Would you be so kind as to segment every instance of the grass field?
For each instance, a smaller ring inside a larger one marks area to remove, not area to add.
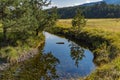
[[[91,35],[92,34],[96,34],[106,36],[104,37],[115,39],[114,44],[118,44],[116,45],[120,46],[120,43],[117,42],[120,42],[120,19],[119,18],[117,19],[86,19],[87,21],[86,27],[84,29],[85,31],[89,31]],[[59,27],[66,28],[71,28],[72,26],[71,21],[73,20],[71,19],[61,19],[59,20],[58,21],[56,25]]]
[[[116,32],[120,32],[120,19],[86,19],[87,21],[86,27],[89,28],[94,28],[95,30],[95,28],[99,29],[103,29],[107,31]],[[60,19],[59,21],[58,19],[57,26],[58,26],[66,28],[72,27],[71,22],[72,19]]]
[[[99,44],[96,45],[96,48],[95,51],[97,50],[98,54],[97,52],[98,59],[95,61],[99,63],[102,59],[104,60],[108,60],[106,59],[110,56],[103,57],[105,53],[110,54],[113,56],[117,54],[117,56],[113,59],[109,61],[108,62],[108,63],[103,64],[97,68],[95,72],[94,72],[86,78],[84,79],[87,80],[120,80],[120,57],[119,59],[120,55],[120,19],[86,19],[87,21],[86,27],[84,27],[80,33],[79,33],[75,33],[74,30],[70,30],[72,26],[71,24],[71,20],[73,19],[62,19],[58,20],[58,21],[56,25],[57,25],[58,29],[55,29],[55,31],[59,33],[58,31],[62,31],[63,34],[66,35],[70,34],[75,35],[77,34],[77,38],[81,38],[83,37],[84,39],[85,41],[87,38],[87,41],[94,44],[95,43],[100,41],[100,40],[104,41],[104,40],[108,42],[109,45],[105,46],[102,45],[101,47],[98,47],[97,46],[99,46]],[[57,30],[60,28],[62,30]],[[86,37],[85,37],[82,35],[84,34]],[[111,48],[110,50],[110,46],[112,46]],[[83,33],[83,34],[80,34],[82,33]],[[82,37],[80,37],[81,35]],[[54,33],[54,30],[53,31]]]

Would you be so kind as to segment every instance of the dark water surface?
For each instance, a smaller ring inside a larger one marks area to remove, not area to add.
[[[74,42],[64,38],[56,36],[52,34],[45,32],[44,33],[44,34],[46,38],[44,49],[37,55],[29,60],[23,62],[19,64],[17,64],[13,66],[9,69],[5,71],[0,72],[0,80],[69,80],[73,79],[72,80],[89,75],[94,69],[95,71],[95,66],[93,62],[93,55],[91,51],[82,47]],[[62,45],[61,43],[62,41]],[[57,43],[59,44],[56,44]]]

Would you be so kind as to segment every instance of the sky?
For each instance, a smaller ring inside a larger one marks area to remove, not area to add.
[[[74,6],[86,3],[94,2],[101,1],[103,0],[52,0],[51,5],[49,7],[53,6],[62,7]]]

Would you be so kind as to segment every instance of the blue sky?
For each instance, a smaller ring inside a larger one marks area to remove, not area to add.
[[[101,0],[52,0],[52,2],[50,6],[49,7],[53,6],[62,7],[73,6],[82,4],[87,3],[99,1],[103,1]]]

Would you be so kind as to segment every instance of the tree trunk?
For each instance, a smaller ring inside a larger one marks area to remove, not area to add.
[[[5,42],[7,39],[7,28],[5,26],[3,29],[3,38]]]
[[[39,31],[40,30],[36,29],[36,36],[38,36]]]

